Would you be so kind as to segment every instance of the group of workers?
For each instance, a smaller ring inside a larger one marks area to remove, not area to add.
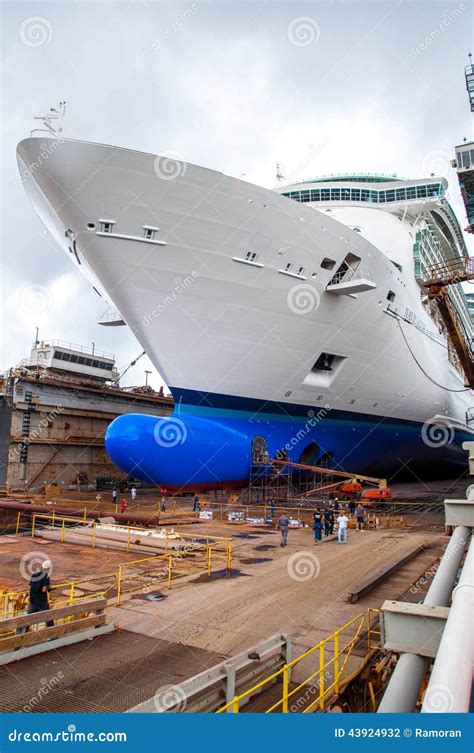
[[[347,534],[348,530],[349,519],[345,513],[340,507],[337,499],[329,509],[320,508],[315,510],[313,517],[313,525],[314,541],[316,545],[322,541],[323,531],[326,538],[333,534],[336,522],[337,524],[337,544],[347,544],[348,538]],[[277,526],[281,533],[281,547],[287,546],[288,532],[290,525],[290,520],[287,514],[283,513],[279,518],[277,522]],[[356,531],[360,531],[364,528],[365,515],[365,511],[361,504],[355,505],[349,505],[349,512],[354,514],[356,525]],[[338,514],[337,518],[334,517],[337,512]]]
[[[127,502],[125,498],[122,497],[120,505],[120,514],[124,514],[127,508]],[[135,486],[132,486],[130,490],[131,497],[132,503],[135,502],[137,495],[137,490]],[[117,488],[114,487],[112,491],[112,500],[114,505],[118,504],[117,503],[117,494],[118,496]]]

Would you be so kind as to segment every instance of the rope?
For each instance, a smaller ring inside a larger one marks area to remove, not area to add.
[[[412,357],[415,362],[427,379],[431,382],[436,386],[446,391],[456,393],[466,392],[471,390],[471,388],[456,389],[452,389],[441,385],[432,379],[419,362],[413,352],[409,344],[401,326],[399,318],[395,317],[403,338]]]

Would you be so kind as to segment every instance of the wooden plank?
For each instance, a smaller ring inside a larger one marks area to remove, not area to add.
[[[99,598],[99,599],[87,601],[85,600],[79,603],[69,605],[31,614],[27,614],[16,617],[6,619],[0,622],[0,633],[14,630],[20,627],[27,627],[40,623],[89,612],[96,612],[104,610],[107,606],[107,598]]]
[[[0,653],[0,666],[4,666],[12,662],[18,661],[28,657],[87,640],[112,632],[116,629],[114,623],[107,623],[102,626],[91,628],[66,635],[56,639],[52,639],[48,642],[18,649],[8,652]]]
[[[393,561],[380,570],[376,571],[370,578],[358,582],[352,586],[349,592],[349,601],[353,603],[357,602],[359,598],[366,594],[389,577],[393,573],[413,559],[426,549],[426,545],[421,545],[409,551],[409,552],[402,557],[394,562]]]
[[[26,647],[46,642],[52,638],[57,638],[70,633],[105,624],[106,619],[106,615],[102,614],[76,620],[51,627],[47,627],[43,629],[0,639],[0,651],[10,651],[16,648]]]

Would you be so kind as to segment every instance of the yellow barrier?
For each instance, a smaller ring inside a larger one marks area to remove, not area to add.
[[[379,632],[373,629],[371,622],[372,614],[379,610],[369,610],[367,614],[361,613],[319,643],[239,695],[235,696],[230,702],[218,709],[217,713],[227,712],[238,713],[243,699],[248,699],[267,687],[280,683],[281,689],[281,697],[266,709],[264,713],[280,712],[284,713],[297,712],[307,713],[318,709],[323,711],[327,698],[332,694],[339,693],[341,686],[345,685],[351,673],[344,677],[344,672],[353,649],[361,637],[365,626],[367,630],[368,646],[364,657],[357,656],[361,664],[378,648],[370,637]],[[290,690],[291,672],[304,661],[314,657],[317,668]],[[347,640],[341,638],[350,628],[354,634]],[[326,653],[331,648],[332,658],[326,659]],[[348,641],[343,646],[339,645],[344,640]],[[300,691],[304,691],[304,697],[299,696]],[[317,694],[316,698],[310,698]]]
[[[162,554],[122,563],[118,565],[117,588],[117,605],[120,606],[122,596],[125,592],[124,585],[124,572],[127,568],[145,564],[157,565],[159,569],[155,572],[140,573],[135,578],[127,592],[131,593],[150,587],[150,585],[166,587],[171,591],[173,579],[187,576],[190,572],[179,573],[179,563],[186,565],[189,561],[194,565],[193,572],[206,571],[210,577],[212,570],[212,566],[225,558],[225,569],[230,573],[232,562],[232,539],[225,539],[225,549],[218,549],[215,544],[197,545],[181,551],[177,550]],[[152,581],[147,585],[143,584],[137,585],[137,581],[140,576]],[[196,568],[196,555],[202,555],[201,566]]]
[[[98,522],[94,519],[79,518],[55,515],[54,510],[52,514],[40,513],[33,513],[32,518],[32,523],[31,536],[34,537],[37,527],[37,520],[43,520],[50,521],[53,527],[56,528],[56,523],[60,523],[61,533],[61,543],[64,543],[65,529],[65,523],[72,523],[81,527],[86,523],[93,533],[93,547],[95,547],[97,535],[96,530],[99,525],[101,529],[106,529],[109,525],[111,529],[127,532],[127,554],[133,545],[131,540],[132,534],[143,535],[152,529],[142,527],[135,525],[126,525],[118,523],[104,523]],[[216,551],[218,547],[222,547],[222,551],[227,551],[232,542],[232,538],[199,533],[197,536],[179,531],[179,538],[193,547],[201,544],[207,546],[212,545]],[[169,541],[174,539],[174,535],[168,538],[166,530],[163,527],[164,534],[165,554],[168,554]]]
[[[202,555],[199,568],[195,568],[195,572],[204,571],[211,575],[213,564],[222,562],[229,573],[232,566],[232,538],[203,535],[198,537],[181,532],[178,537],[185,542],[185,547],[180,550],[171,550],[168,543],[175,538],[168,537],[165,530],[164,543],[164,553],[118,564],[117,576],[100,576],[114,578],[114,584],[107,591],[117,586],[117,605],[120,605],[122,596],[125,592],[124,583],[124,571],[128,568],[146,563],[152,565],[162,565],[162,569],[158,574],[151,572],[141,574],[143,579],[149,581],[138,586],[134,583],[127,592],[134,592],[150,587],[151,583],[171,589],[173,580],[190,573],[179,573],[179,564],[191,561],[196,565],[196,557]],[[61,544],[65,542],[66,523],[71,523],[83,527],[85,522],[92,531],[92,548],[97,547],[97,526],[106,527],[104,523],[98,524],[96,520],[55,515],[54,510],[52,514],[34,513],[32,517],[31,537],[38,533],[38,521],[48,521],[48,527],[59,528]],[[142,535],[149,530],[135,526],[117,524],[113,523],[113,528],[127,532],[127,554],[133,546],[132,534]],[[14,597],[22,594],[24,598],[20,600],[16,612],[26,609],[28,590],[13,594],[5,594],[3,597]],[[68,584],[60,584],[51,588],[63,588],[69,584],[72,589],[70,600],[64,603],[73,603],[74,584],[95,579],[91,578]],[[139,579],[140,574],[134,578]],[[59,602],[56,606],[62,606]]]
[[[79,603],[83,600],[87,600],[104,596],[110,591],[114,589],[116,584],[116,576],[113,574],[109,575],[97,576],[56,584],[51,587],[49,598],[50,607],[53,608]],[[3,620],[12,617],[16,617],[27,609],[29,596],[29,588],[17,591],[0,593],[0,619]],[[85,594],[81,595],[76,595],[76,589],[80,589],[81,583],[102,582],[105,580],[111,581],[110,585],[106,585],[98,586],[97,591],[89,591]],[[61,591],[68,590],[68,595],[57,593]]]

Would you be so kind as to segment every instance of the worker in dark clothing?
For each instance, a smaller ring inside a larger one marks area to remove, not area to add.
[[[322,533],[324,525],[323,522],[323,516],[321,511],[317,510],[313,516],[313,525],[314,539],[315,543],[319,543],[322,538]]]
[[[359,504],[355,510],[356,526],[356,530],[359,531],[363,530],[365,514],[365,511],[363,507]]]
[[[193,499],[193,512],[198,512],[199,510],[199,497],[196,493]]]
[[[270,514],[272,519],[274,519],[275,515],[276,506],[275,501],[276,500],[272,498],[270,501]]]
[[[351,499],[349,502],[348,506],[350,514],[353,515],[356,508],[356,503],[354,499]]]
[[[332,535],[334,528],[334,515],[332,510],[326,510],[324,514],[324,521],[325,537]]]
[[[280,546],[284,548],[287,544],[287,541],[289,525],[289,518],[284,512],[280,517],[277,522],[277,527],[280,529],[282,538]]]
[[[29,601],[29,607],[26,613],[31,614],[36,613],[50,609],[48,594],[51,589],[49,571],[51,567],[51,562],[47,560],[40,565],[37,563],[33,565],[33,573],[30,578]],[[24,633],[28,631],[28,627],[17,629],[18,634]],[[45,626],[50,627],[54,626],[54,621],[47,621]]]

